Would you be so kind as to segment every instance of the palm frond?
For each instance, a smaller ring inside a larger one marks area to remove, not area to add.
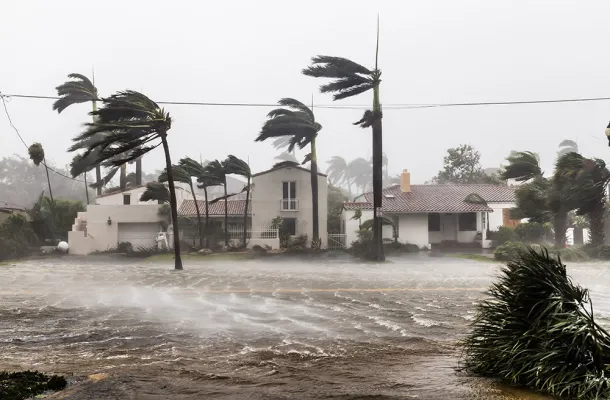
[[[279,105],[297,110],[303,113],[308,116],[310,121],[314,121],[315,120],[313,112],[309,107],[297,100],[292,98],[283,98],[278,101]]]
[[[303,165],[309,162],[311,162],[312,158],[312,155],[313,154],[309,153],[305,155],[304,159],[301,163],[301,165]]]
[[[510,163],[505,168],[501,175],[501,179],[505,180],[510,179],[514,179],[521,182],[542,176],[542,172],[540,167],[538,158],[536,154],[528,151],[516,152],[510,155],[507,159]]]
[[[251,178],[252,174],[250,167],[247,162],[233,155],[229,155],[224,163],[225,167],[226,174],[232,174],[239,175],[246,178]]]
[[[346,58],[320,55],[311,58],[311,66],[303,69],[302,73],[307,76],[331,78],[343,78],[348,75],[358,74],[367,75],[371,75],[372,71]]]
[[[71,105],[97,100],[98,94],[97,90],[91,81],[84,75],[76,73],[72,73],[67,76],[70,80],[56,87],[57,92],[60,99],[54,102],[53,109],[60,113]]]
[[[192,180],[191,175],[182,167],[178,165],[172,165],[172,174],[174,181],[185,183],[192,185]],[[168,181],[167,168],[164,168],[158,178],[158,182],[164,183]]]
[[[348,165],[346,161],[343,157],[338,156],[334,156],[327,162],[330,165],[327,167],[326,172],[330,181],[334,185],[340,184],[349,179],[348,174]]]
[[[36,166],[38,166],[44,161],[45,157],[44,149],[43,148],[41,144],[36,142],[29,146],[28,151],[30,158]]]
[[[140,197],[140,201],[157,201],[163,203],[170,203],[170,194],[168,188],[163,184],[159,182],[150,182],[146,184],[146,188]]]

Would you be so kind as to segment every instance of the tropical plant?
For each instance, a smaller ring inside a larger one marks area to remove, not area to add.
[[[44,165],[46,173],[48,185],[49,193],[52,202],[54,201],[52,191],[48,168],[46,164],[45,155],[44,149],[40,143],[33,143],[28,149],[29,156],[33,163],[38,167],[41,163]]]
[[[202,161],[198,162],[191,158],[185,157],[180,160],[179,165],[191,176],[197,179],[197,187],[204,190],[205,210],[205,231],[206,247],[209,248],[208,237],[211,231],[209,223],[209,212],[208,187],[222,185],[222,181],[219,181],[220,178],[210,174],[210,170],[206,168]]]
[[[597,399],[606,398],[610,395],[610,379],[608,375],[608,361],[610,354],[610,335],[595,322],[588,291],[572,282],[566,271],[566,266],[545,251],[537,251],[530,248],[520,252],[514,261],[510,261],[501,271],[500,279],[492,285],[488,292],[490,299],[480,302],[471,332],[463,342],[464,356],[461,362],[462,369],[475,374],[501,379],[511,384],[523,385],[559,398]]]
[[[301,150],[308,145],[310,146],[310,152],[305,158],[304,162],[311,161],[310,174],[312,193],[312,233],[314,242],[319,239],[319,198],[316,141],[317,136],[322,127],[316,120],[312,109],[297,100],[290,98],[283,98],[277,104],[286,108],[279,108],[271,111],[267,114],[268,119],[263,126],[255,141],[263,141],[270,138],[291,137],[287,148],[290,153],[297,145]]]
[[[153,101],[141,93],[133,91],[123,91],[102,99],[103,105],[100,109],[91,113],[95,118],[94,122],[88,123],[85,131],[73,139],[75,143],[69,150],[84,150],[82,158],[86,160],[89,155],[100,151],[93,163],[116,168],[140,157],[157,147],[162,145],[165,155],[174,232],[175,269],[183,269],[180,251],[180,247],[175,188],[171,167],[171,160],[167,138],[168,131],[171,127],[171,116]],[[90,166],[85,163],[73,167],[73,172],[83,173]]]
[[[331,185],[328,185],[327,208],[328,211],[327,216],[327,232],[330,234],[337,234],[342,233],[342,214],[344,202],[348,201],[348,199],[343,188]]]
[[[532,152],[527,151],[521,152],[513,152],[507,158],[508,164],[501,173],[501,178],[504,180],[513,179],[519,182],[524,182],[533,179],[540,178],[544,175],[539,164],[540,160],[538,155]]]
[[[224,191],[224,195],[220,198],[214,199],[217,201],[224,200],[224,236],[225,246],[229,246],[228,218],[228,205],[227,201],[229,196],[227,192],[227,176],[226,161],[221,162],[217,160],[215,160],[208,163],[205,167],[205,172],[208,177],[212,177],[215,182],[223,186]],[[208,202],[206,200],[206,208]],[[207,208],[206,211],[207,214]]]
[[[372,110],[367,110],[359,121],[354,124],[364,128],[372,127],[373,145],[373,184],[374,224],[373,228],[374,244],[373,259],[380,261],[385,260],[382,243],[382,226],[381,217],[378,213],[382,206],[383,159],[382,136],[382,114],[379,89],[381,81],[381,71],[378,67],[379,26],[377,29],[377,43],[374,69],[369,69],[346,58],[329,56],[317,56],[312,58],[312,64],[303,70],[304,75],[319,78],[328,78],[332,81],[319,87],[322,93],[333,93],[334,100],[338,100],[351,97],[373,89],[373,105]]]
[[[92,104],[92,110],[96,112],[97,108],[98,92],[93,82],[83,75],[76,73],[72,73],[68,75],[68,81],[56,87],[57,93],[60,98],[54,102],[53,107],[59,114],[71,105],[84,103],[90,101]],[[94,166],[96,175],[96,188],[98,196],[102,194],[102,185],[99,183],[102,181],[101,172],[101,166],[98,164]]]
[[[385,217],[382,217],[382,226],[390,226],[392,229],[394,242],[398,242],[398,235],[397,228],[393,221]],[[360,230],[362,230],[369,231],[374,225],[374,221],[373,219],[369,219],[367,220],[366,220],[360,224]],[[358,211],[362,212],[360,210],[356,210],[354,217],[352,217],[353,220],[355,216],[356,216]],[[362,217],[360,213],[359,218]]]
[[[238,158],[233,155],[228,155],[226,162],[226,170],[228,174],[235,174],[246,178],[247,182],[244,188],[246,192],[246,196],[244,213],[243,232],[243,247],[245,248],[247,245],[248,219],[248,209],[251,189],[251,185],[252,173],[250,167],[248,163]]]
[[[187,170],[182,167],[178,165],[172,165],[172,172],[175,181],[185,183],[189,186],[193,200],[195,204],[196,211],[197,217],[197,223],[199,238],[199,245],[200,249],[203,248],[203,235],[202,228],[203,228],[199,206],[195,193],[191,175]],[[167,182],[168,178],[167,169],[164,169],[158,179],[160,183]]]
[[[361,209],[357,209],[354,211],[354,215],[349,219],[354,220],[358,220],[359,228],[359,230],[362,230],[362,223],[361,219],[362,217],[362,213]]]
[[[587,215],[591,234],[591,245],[596,246],[604,245],[604,220],[607,186],[610,179],[610,172],[602,159],[588,159],[575,152],[569,152],[559,158],[557,162],[555,177],[562,184],[562,201],[568,204],[570,209],[576,209],[577,215]]]

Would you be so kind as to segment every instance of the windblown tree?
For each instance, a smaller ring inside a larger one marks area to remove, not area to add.
[[[72,140],[76,143],[68,151],[78,151],[83,150],[83,160],[88,160],[89,155],[99,152],[92,163],[115,168],[138,158],[161,145],[164,149],[170,196],[170,202],[174,233],[175,269],[179,270],[183,269],[180,251],[180,247],[176,195],[167,135],[171,125],[171,116],[156,103],[141,93],[127,90],[119,92],[107,98],[102,99],[103,106],[90,114],[95,117],[93,122],[86,124],[87,129]],[[79,174],[85,172],[91,165],[84,162],[74,166],[73,173]]]
[[[480,160],[481,155],[472,145],[463,144],[455,148],[451,148],[447,150],[447,154],[443,160],[443,167],[433,179],[434,182],[442,184],[446,183],[465,184],[488,183],[495,183],[492,177],[486,174],[482,167]]]
[[[610,172],[602,159],[588,159],[577,153],[571,152],[560,157],[557,162],[555,175],[562,185],[562,199],[572,209],[576,209],[577,215],[587,215],[591,236],[591,245],[600,246],[604,244],[604,222],[605,206],[607,198],[606,193],[607,186],[610,179]]]
[[[316,149],[316,139],[318,134],[322,127],[315,119],[313,110],[297,100],[290,98],[283,98],[277,103],[286,108],[280,108],[270,111],[267,119],[255,141],[263,141],[271,138],[290,137],[288,151],[292,152],[297,145],[301,150],[308,145],[310,146],[310,152],[305,158],[304,163],[310,160],[311,164],[310,172],[312,192],[312,217],[313,221],[312,226],[312,241],[316,242],[319,241],[319,199],[317,158]]]
[[[28,151],[30,158],[35,165],[38,166],[42,163],[45,168],[51,202],[55,202],[54,201],[51,184],[49,174],[48,167],[46,163],[45,154],[43,147],[40,143],[33,143],[28,149]]]
[[[203,237],[201,215],[196,195],[194,189],[192,178],[190,174],[187,170],[182,167],[178,165],[172,165],[172,174],[174,178],[174,181],[185,183],[189,186],[193,200],[195,204],[196,211],[197,217],[197,223],[199,238],[199,247],[203,249]],[[159,182],[163,183],[168,181],[167,169],[164,169],[158,178]]]
[[[84,75],[76,73],[72,73],[68,75],[69,80],[62,84],[56,87],[59,98],[53,105],[53,110],[56,110],[59,114],[71,105],[91,102],[92,106],[92,111],[96,112],[97,108],[98,93],[97,89],[92,81]],[[94,165],[96,176],[96,190],[98,196],[102,194],[102,185],[101,166],[98,164]]]
[[[208,235],[210,234],[209,215],[209,210],[208,187],[222,185],[221,177],[219,177],[212,175],[210,169],[207,169],[202,162],[198,162],[191,158],[185,157],[180,160],[179,164],[189,175],[197,180],[197,186],[199,189],[203,189],[204,193],[205,207],[205,229],[206,247],[209,247]]]
[[[312,65],[303,70],[303,74],[314,77],[331,79],[330,83],[325,84],[320,87],[321,93],[333,93],[334,100],[346,99],[373,89],[373,109],[366,111],[361,119],[354,124],[364,128],[372,127],[373,157],[373,187],[374,221],[373,232],[374,240],[372,258],[378,261],[384,261],[385,259],[382,243],[382,224],[381,215],[378,215],[381,210],[382,204],[383,164],[382,133],[382,114],[379,90],[381,79],[381,71],[378,67],[379,26],[377,32],[377,44],[374,69],[369,69],[346,58],[329,56],[317,56],[312,58]]]
[[[246,196],[244,212],[243,233],[243,247],[245,248],[247,245],[248,219],[248,210],[251,188],[251,183],[252,173],[250,167],[247,162],[234,156],[235,155],[228,155],[226,162],[226,170],[227,174],[233,174],[238,175],[244,177],[247,181],[244,191],[246,191]]]
[[[229,246],[228,218],[228,205],[227,201],[229,197],[227,193],[227,176],[226,161],[220,162],[219,160],[215,160],[208,163],[205,168],[206,174],[208,176],[213,177],[217,184],[222,185],[224,190],[224,196],[215,200],[219,201],[224,199],[224,232],[225,246]],[[208,202],[206,200],[206,208]]]
[[[158,216],[169,219],[169,224],[173,224],[172,223],[171,211],[168,212],[167,207],[170,207],[171,197],[170,193],[166,185],[156,181],[146,183],[146,187],[139,200],[143,202],[154,201],[162,205],[159,209]],[[174,232],[174,236],[178,233]]]

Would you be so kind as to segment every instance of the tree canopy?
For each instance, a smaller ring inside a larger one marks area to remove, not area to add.
[[[443,167],[433,179],[433,183],[475,184],[478,183],[499,183],[498,179],[485,173],[480,162],[480,153],[474,149],[472,145],[463,144],[455,148],[451,148],[447,150],[447,154],[443,160]]]

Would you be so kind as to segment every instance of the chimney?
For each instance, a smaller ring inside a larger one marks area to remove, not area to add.
[[[401,191],[404,193],[409,193],[411,192],[410,183],[410,174],[406,169],[402,171],[401,178]]]

